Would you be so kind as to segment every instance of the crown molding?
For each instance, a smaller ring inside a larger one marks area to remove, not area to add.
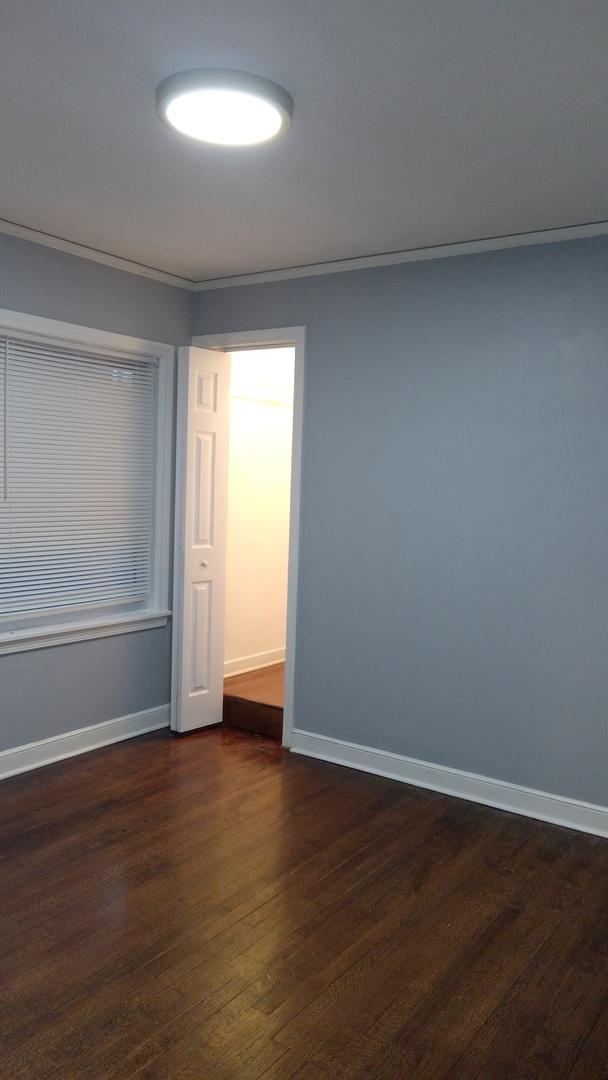
[[[489,252],[512,248],[588,238],[608,234],[608,220],[569,226],[484,238],[475,240],[401,250],[372,255],[305,265],[199,281],[191,287],[196,292],[280,281],[297,278],[385,267],[407,263]]]
[[[171,274],[155,268],[74,242],[0,218],[0,234],[9,235],[45,246],[119,270],[148,278],[155,281],[192,291],[197,282],[180,276]]]
[[[198,281],[179,276],[34,229],[0,218],[0,234],[11,235],[130,273],[196,293],[206,291],[274,282],[299,278],[393,266],[408,263],[490,252],[513,248],[590,238],[608,234],[607,220],[459,242],[400,250],[371,255],[208,279]]]

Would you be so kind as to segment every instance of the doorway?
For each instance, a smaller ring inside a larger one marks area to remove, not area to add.
[[[294,721],[294,697],[304,363],[304,327],[195,337],[192,347],[179,351],[176,468],[176,516],[173,626],[172,729],[184,732],[221,722],[224,704],[224,679],[232,692],[229,697],[279,710],[282,696],[282,743],[290,747]],[[262,471],[263,462],[277,457],[281,446],[282,467]],[[263,436],[255,438],[255,453],[251,450],[254,427],[264,415]],[[246,517],[265,503],[265,510],[254,523]],[[239,444],[249,442],[250,452],[238,461]],[[291,465],[286,452],[291,428]],[[231,419],[236,443],[231,445]],[[231,456],[234,474],[229,477]]]
[[[228,465],[228,505],[226,559],[224,655],[224,723],[264,736],[282,738],[286,635],[295,347],[277,346],[272,348],[236,350],[230,353],[230,405]]]

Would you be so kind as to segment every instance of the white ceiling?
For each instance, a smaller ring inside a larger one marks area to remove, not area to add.
[[[608,5],[605,0],[214,0],[20,0],[0,6],[0,217],[195,280],[608,219]],[[221,149],[194,143],[165,128],[154,115],[154,88],[165,75],[195,66],[231,66],[267,76],[285,86],[295,99],[294,124],[285,140],[255,149]]]

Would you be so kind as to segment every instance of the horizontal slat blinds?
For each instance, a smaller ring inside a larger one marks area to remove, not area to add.
[[[6,339],[0,338],[0,502],[6,498],[6,461],[7,439],[6,414]]]
[[[61,346],[11,338],[0,339],[0,616],[32,615],[52,609],[140,603],[149,598],[153,541],[155,457],[156,365],[149,361],[110,357]]]

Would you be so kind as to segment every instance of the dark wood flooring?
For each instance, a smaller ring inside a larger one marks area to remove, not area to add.
[[[224,695],[223,718],[224,724],[256,734],[280,740],[282,736],[285,668],[284,662],[240,675],[227,677],[224,681]]]
[[[608,842],[287,753],[274,743],[220,728],[183,738],[160,734],[126,742],[6,781],[0,787],[1,909],[0,1072],[5,1080],[287,1080],[410,1080],[495,1080],[597,1080],[608,1076]]]
[[[224,681],[224,690],[225,694],[239,697],[243,699],[266,704],[282,708],[284,703],[284,689],[285,663],[279,663],[239,675],[226,677]]]

